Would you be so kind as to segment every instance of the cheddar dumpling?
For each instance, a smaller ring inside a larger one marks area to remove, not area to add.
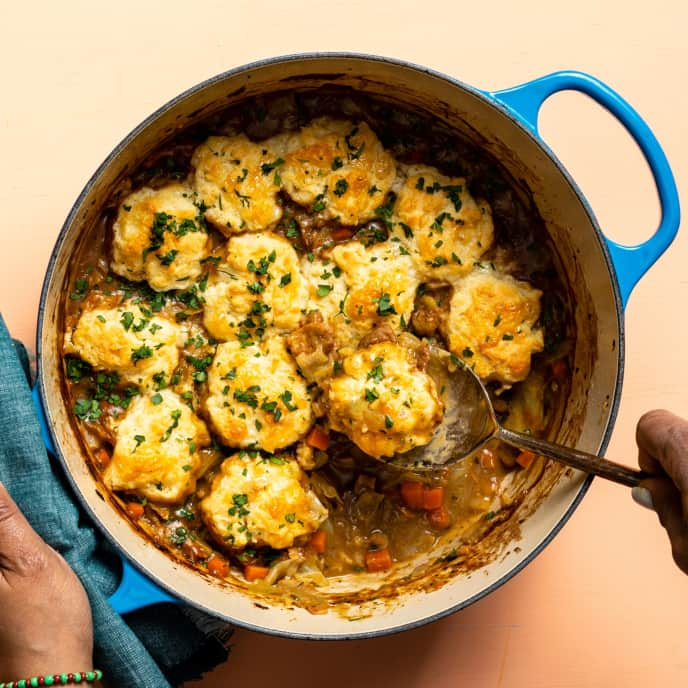
[[[195,150],[192,160],[194,171],[194,187],[206,207],[206,218],[226,236],[245,231],[260,231],[277,222],[282,217],[282,208],[279,202],[281,160],[278,146],[269,141],[257,143],[250,141],[244,134],[230,137],[211,136]]]
[[[322,212],[326,218],[336,219],[344,225],[358,225],[375,217],[375,211],[383,202],[395,179],[396,168],[394,159],[384,148],[368,125],[323,117],[315,120],[288,138],[284,155],[284,164],[279,170],[285,190],[293,200],[315,212]]]
[[[331,258],[331,253],[323,252],[319,257],[315,257],[311,254],[303,257],[300,262],[300,267],[303,278],[307,285],[308,291],[307,311],[316,311],[320,312],[325,322],[330,322],[339,315],[343,315],[342,309],[348,290],[343,270]]]
[[[272,452],[290,445],[305,435],[313,420],[310,397],[304,380],[300,375],[281,337],[276,336],[252,346],[243,347],[240,342],[234,341],[218,345],[215,356],[208,370],[209,395],[206,401],[206,408],[214,429],[224,443],[233,447],[256,447]]]
[[[455,286],[450,305],[450,311],[446,327],[450,350],[472,367],[481,378],[487,380],[493,379],[509,384],[523,380],[527,377],[530,369],[531,355],[543,350],[543,331],[533,327],[539,317],[541,292],[527,283],[487,268],[478,268]]]
[[[337,337],[341,344],[347,344],[345,333],[349,333],[349,342],[359,339],[378,325],[386,324],[396,331],[402,331],[410,321],[417,287],[419,283],[413,260],[399,242],[389,241],[366,247],[357,240],[338,245],[332,251],[333,262],[341,269],[347,288],[345,298],[340,300],[344,323],[340,315],[336,323]]]
[[[381,342],[358,350],[343,360],[343,370],[329,382],[328,396],[329,406],[328,418],[332,428],[345,434],[366,453],[373,457],[391,456],[428,443],[443,416],[443,406],[432,378],[418,366],[414,353],[400,344]]]
[[[189,408],[178,395],[168,389],[153,394],[147,393],[134,399],[116,430],[117,438],[112,457],[103,474],[104,481],[110,489],[134,491],[152,501],[170,503],[180,502],[194,491],[201,462],[198,451],[209,445],[211,440],[205,425]]]
[[[265,545],[278,549],[290,547],[297,537],[314,532],[328,516],[327,510],[309,488],[306,476],[294,459],[278,456],[250,458],[247,453],[240,453],[227,458],[222,464],[212,483],[210,493],[200,503],[202,519],[218,542],[230,548],[242,548],[248,545]]]
[[[195,195],[190,188],[182,184],[171,184],[159,189],[145,187],[127,196],[119,206],[117,217],[113,226],[113,241],[111,269],[119,275],[133,281],[146,280],[154,290],[161,291],[186,288],[202,273],[201,261],[209,255],[208,235],[199,214],[199,209],[194,205]]]
[[[493,225],[490,207],[486,202],[476,202],[468,191],[465,179],[446,177],[433,167],[425,166],[411,166],[404,168],[406,178],[399,192],[394,208],[398,226],[396,230],[409,247],[424,281],[439,282],[452,282],[471,271],[474,264],[493,242]]]
[[[162,373],[167,379],[178,365],[179,354],[177,346],[179,326],[163,317],[157,316],[147,317],[138,306],[128,303],[116,308],[97,308],[82,312],[75,328],[65,334],[65,352],[76,354],[97,369],[117,372],[123,381],[146,387],[155,374]]]
[[[270,232],[246,234],[233,237],[227,242],[224,260],[219,263],[205,290],[204,323],[208,331],[217,339],[228,340],[239,338],[246,342],[260,339],[269,327],[281,331],[290,330],[298,325],[307,302],[308,291],[299,269],[299,262],[295,250],[287,240]]]

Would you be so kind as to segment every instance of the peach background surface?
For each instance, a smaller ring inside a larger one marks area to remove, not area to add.
[[[90,175],[118,141],[156,107],[204,78],[258,58],[307,50],[347,50],[383,54],[422,63],[486,90],[503,88],[563,67],[581,69],[600,77],[626,97],[646,119],[662,143],[673,166],[681,194],[688,184],[687,3],[658,0],[650,4],[592,0],[570,3],[525,1],[497,3],[337,0],[331,2],[240,0],[195,2],[123,0],[117,2],[77,1],[12,3],[1,0],[0,53],[3,74],[0,107],[0,307],[13,334],[33,343],[39,291],[52,246],[67,212]],[[653,514],[634,505],[627,489],[596,480],[581,506],[551,545],[515,579],[463,612],[417,630],[390,637],[358,642],[308,643],[236,631],[231,660],[196,685],[212,688],[227,685],[292,688],[357,686],[541,688],[682,686],[688,681],[688,579],[673,566],[667,541]],[[685,364],[688,292],[688,237],[684,232],[633,292],[626,314],[626,374],[619,415],[607,455],[625,463],[635,463],[634,426],[643,411],[664,406],[688,417],[688,370]],[[542,110],[541,131],[585,192],[605,232],[629,245],[648,237],[658,220],[658,206],[652,180],[637,149],[615,120],[582,96],[565,94],[553,97]]]

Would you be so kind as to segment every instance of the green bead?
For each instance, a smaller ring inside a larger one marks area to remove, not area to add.
[[[24,679],[22,679],[17,682],[17,688],[26,688],[26,680]]]
[[[62,685],[66,685],[68,681],[68,674],[64,673],[62,673],[59,678]]]
[[[75,674],[74,672],[74,682],[77,683],[81,681],[82,680],[82,676],[80,672],[76,672]]]
[[[100,681],[102,678],[103,674],[101,670],[97,669],[95,671],[96,676],[96,680]]]
[[[95,678],[95,673],[92,671],[89,671],[85,672],[85,678],[87,682],[93,682]]]
[[[46,675],[44,678],[44,685],[48,686],[52,686],[54,683],[54,679],[52,675]]]
[[[37,688],[39,684],[38,679],[37,677],[32,677],[29,682],[31,687],[33,688]],[[44,677],[44,681],[45,685],[52,685],[47,683],[47,681],[48,677]]]

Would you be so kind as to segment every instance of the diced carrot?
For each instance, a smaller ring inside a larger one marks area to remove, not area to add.
[[[309,446],[322,451],[326,451],[329,445],[329,433],[315,424],[306,438],[306,442]]]
[[[568,367],[566,361],[563,359],[559,359],[553,363],[551,368],[553,377],[558,380],[562,380],[566,378],[568,371]]]
[[[326,532],[321,530],[316,532],[312,535],[309,543],[311,548],[316,552],[321,554],[325,552],[326,548],[327,537]]]
[[[331,231],[331,236],[334,241],[345,241],[349,239],[353,236],[353,230],[349,228],[345,227],[337,227]]]
[[[494,470],[496,467],[496,458],[494,452],[489,449],[485,448],[481,451],[480,458],[480,463],[482,467],[487,470]]]
[[[424,502],[423,497],[424,487],[422,483],[415,481],[408,481],[401,483],[400,488],[401,495],[404,502],[410,509],[423,509]]]
[[[428,511],[432,511],[441,507],[443,503],[444,495],[444,488],[440,486],[431,488],[426,487],[423,492],[423,508]]]
[[[377,572],[389,569],[392,565],[392,561],[390,553],[388,549],[381,549],[367,552],[365,559],[366,567],[369,572]]]
[[[144,513],[144,506],[137,502],[128,502],[126,505],[126,510],[129,516],[134,519],[138,519],[142,517]]]
[[[269,571],[268,567],[261,566],[253,564],[247,564],[244,568],[244,575],[247,581],[249,582],[265,578]]]
[[[96,462],[97,460],[98,465],[101,469],[106,467],[109,463],[111,459],[109,452],[105,448],[101,448],[96,451],[95,456]]]
[[[429,522],[432,527],[439,529],[445,529],[449,527],[451,523],[451,519],[448,510],[443,506],[438,507],[440,508],[428,511],[427,516]]]
[[[522,451],[515,460],[523,469],[528,468],[535,458],[535,453],[528,451]]]
[[[229,575],[230,571],[229,563],[223,558],[215,554],[213,554],[208,560],[207,564],[208,572],[216,577],[223,578]]]

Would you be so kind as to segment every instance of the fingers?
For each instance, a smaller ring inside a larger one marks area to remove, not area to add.
[[[688,421],[663,410],[655,410],[647,413],[641,417],[636,430],[636,439],[639,449],[639,464],[642,469],[650,473],[659,474],[666,473],[672,480],[681,493],[688,496]],[[688,506],[688,498],[683,502]]]
[[[4,486],[0,482],[0,572],[4,573],[9,572],[23,573],[32,572],[45,564],[47,547],[44,542],[33,529],[16,505]]]
[[[672,548],[672,554],[675,562],[684,572],[688,574],[688,525],[684,516],[682,495],[669,478],[652,478],[642,482],[641,486],[649,490],[652,496],[653,507],[657,514],[662,525],[668,533]]]

